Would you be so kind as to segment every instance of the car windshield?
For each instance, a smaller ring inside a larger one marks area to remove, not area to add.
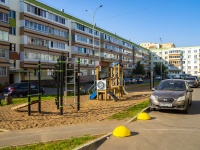
[[[162,82],[158,85],[157,90],[166,91],[185,91],[186,90],[185,83],[180,81],[164,81],[166,82]]]

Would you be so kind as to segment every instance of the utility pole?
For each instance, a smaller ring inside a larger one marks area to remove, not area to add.
[[[162,48],[161,50],[161,55],[160,59],[161,63],[160,64],[161,76],[161,81],[162,79],[162,63],[163,65],[162,60]],[[160,42],[162,45],[162,39],[160,37]]]

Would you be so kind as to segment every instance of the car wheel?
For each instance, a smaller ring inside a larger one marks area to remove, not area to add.
[[[189,104],[190,107],[192,104],[192,99]]]
[[[185,110],[183,110],[184,115],[185,114],[188,114],[188,105]]]
[[[19,93],[19,97],[22,98],[24,96],[23,93]]]
[[[156,109],[155,108],[151,108],[150,106],[150,111],[155,111]]]

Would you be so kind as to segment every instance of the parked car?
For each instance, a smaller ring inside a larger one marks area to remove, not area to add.
[[[180,110],[184,112],[184,113],[188,113],[188,106],[191,106],[192,102],[192,95],[193,89],[191,88],[190,87],[186,81],[181,79],[165,79],[167,80],[162,80],[157,87],[158,88],[152,89],[154,91],[150,97],[150,108],[151,110],[168,109]]]
[[[124,83],[127,84],[132,84],[137,82],[137,80],[133,78],[124,78]]]
[[[198,77],[199,76],[188,76],[191,77],[195,77],[197,79],[198,85],[200,85],[200,81]]]
[[[196,89],[199,85],[199,84],[196,78],[194,77],[188,76],[190,77],[186,77],[185,80],[186,82],[187,80],[187,84],[188,83],[190,87],[196,87]]]
[[[161,76],[160,75],[156,75],[155,78],[155,80],[161,80]]]
[[[9,86],[3,89],[3,94],[8,94],[9,96],[16,97],[23,97],[28,95],[28,82],[23,82],[19,83],[16,83],[12,84]],[[32,84],[30,84],[30,94],[37,94],[38,92],[38,87]],[[42,95],[46,92],[45,91],[44,88],[41,88],[40,91]]]
[[[137,84],[143,84],[144,82],[142,78],[136,78]]]

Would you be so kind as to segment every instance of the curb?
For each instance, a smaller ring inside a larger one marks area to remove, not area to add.
[[[85,144],[79,147],[74,149],[75,150],[92,150],[96,149],[108,139],[109,139],[112,134],[112,132],[108,133],[107,134],[102,136],[99,138]],[[143,112],[148,111],[150,107],[149,106],[145,108],[135,116],[126,122],[124,125],[125,126],[127,125],[135,119],[137,118],[138,114],[142,113]]]

